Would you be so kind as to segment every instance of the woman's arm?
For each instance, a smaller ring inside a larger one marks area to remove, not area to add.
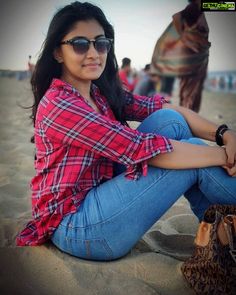
[[[141,122],[151,114],[156,111],[161,109],[163,104],[163,103],[167,101],[161,95],[157,94],[153,96],[148,97],[146,96],[142,96],[134,94],[127,92],[125,92],[126,103],[125,108],[125,112],[126,118],[124,118],[128,121],[136,121]]]
[[[182,169],[199,168],[213,166],[226,166],[227,157],[224,148],[216,146],[212,147],[213,146],[198,145],[182,142],[174,140],[170,140],[171,143],[174,149],[174,151],[170,153],[166,154],[160,154],[154,157],[147,162],[151,165],[162,168],[171,169]]]
[[[211,141],[215,141],[215,137],[218,126],[189,109],[179,106],[173,106],[175,105],[165,103],[162,108],[166,108],[175,110],[182,114],[187,122],[194,136]],[[227,162],[224,167],[230,175],[235,175],[236,171],[236,133],[232,130],[227,130],[223,135],[223,143],[225,147]]]
[[[164,105],[163,103],[163,108],[176,110],[177,112],[181,113],[187,122],[194,136],[211,141],[215,141],[215,134],[218,127],[217,125],[202,117],[195,112],[189,109],[180,106],[176,106],[172,104],[165,103]]]

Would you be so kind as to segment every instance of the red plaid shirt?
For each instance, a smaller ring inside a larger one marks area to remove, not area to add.
[[[36,176],[31,180],[33,218],[22,232],[17,236],[17,246],[43,244],[52,234],[66,214],[76,212],[89,190],[98,185],[103,181],[113,178],[113,162],[121,163],[127,167],[126,176],[131,179],[137,179],[142,174],[147,174],[147,160],[161,153],[172,152],[172,146],[167,138],[150,133],[142,133],[123,125],[117,121],[104,96],[102,96],[96,86],[92,85],[93,96],[100,113],[96,112],[80,94],[70,85],[58,79],[54,79],[50,87],[40,102],[37,112],[35,127],[36,161],[35,160]],[[141,121],[153,112],[162,108],[164,99],[158,95],[149,98],[126,94],[126,110],[127,120]]]

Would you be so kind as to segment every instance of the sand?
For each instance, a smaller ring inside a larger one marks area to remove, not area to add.
[[[31,216],[31,208],[29,182],[34,173],[33,163],[34,147],[29,140],[33,130],[32,126],[29,120],[30,110],[22,109],[19,105],[30,106],[32,102],[32,97],[28,80],[18,81],[13,78],[0,78],[0,99],[1,103],[0,114],[0,220],[0,294],[7,295],[22,294],[26,295],[47,294],[99,294],[104,295],[143,294],[147,295],[152,294],[193,294],[192,290],[188,287],[181,274],[180,268],[183,260],[190,256],[193,250],[193,241],[197,226],[197,221],[192,213],[186,200],[182,197],[150,230],[129,254],[124,258],[111,262],[95,262],[82,260],[63,253],[49,243],[38,247],[15,247],[15,236]],[[201,114],[217,123],[227,123],[236,130],[236,95],[204,92]],[[177,91],[172,103],[178,103]]]

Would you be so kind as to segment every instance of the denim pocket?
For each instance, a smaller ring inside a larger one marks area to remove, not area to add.
[[[113,254],[111,249],[107,243],[105,239],[76,239],[66,236],[65,237],[62,230],[61,232],[60,227],[59,227],[51,239],[54,244],[61,250],[67,253],[80,258],[94,260],[112,260]]]
[[[84,240],[67,238],[68,245],[70,248],[71,254],[81,258],[95,260],[111,260],[113,256],[112,251],[105,240],[106,239],[90,239]]]

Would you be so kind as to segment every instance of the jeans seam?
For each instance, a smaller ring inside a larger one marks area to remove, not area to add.
[[[91,241],[87,239],[88,240],[84,240],[84,241],[86,252],[87,257],[89,257],[90,259],[91,254],[90,247],[90,243]],[[73,243],[75,240],[77,239],[73,239]],[[72,241],[72,237],[70,240]]]
[[[104,237],[102,243],[103,241],[103,245],[106,250],[108,254],[109,259],[110,258],[113,258],[114,256],[113,252],[108,242],[107,237],[106,239],[104,234],[103,232]]]
[[[159,130],[163,130],[161,129],[165,128],[170,125],[175,124],[176,124],[182,127],[185,131],[185,136],[187,135],[188,131],[187,127],[185,126],[184,125],[184,124],[176,120],[172,120],[162,125],[162,126],[155,129],[154,130],[153,132],[156,133],[161,131]]]
[[[208,176],[210,178],[221,187],[222,191],[223,190],[228,194],[234,199],[235,199],[234,195],[229,191],[219,182],[218,182],[216,178],[207,171],[207,169],[202,168],[203,170]]]
[[[106,252],[109,259],[113,258],[113,252],[111,248],[108,243],[108,241],[104,238],[106,237],[98,238],[89,238],[83,239],[73,238],[71,237],[66,239],[71,243],[75,243],[80,241],[84,246],[85,248],[87,257],[89,258],[91,257],[91,253],[90,244],[93,242],[98,242],[102,244],[102,246]],[[71,252],[72,252],[72,247],[68,247]]]

